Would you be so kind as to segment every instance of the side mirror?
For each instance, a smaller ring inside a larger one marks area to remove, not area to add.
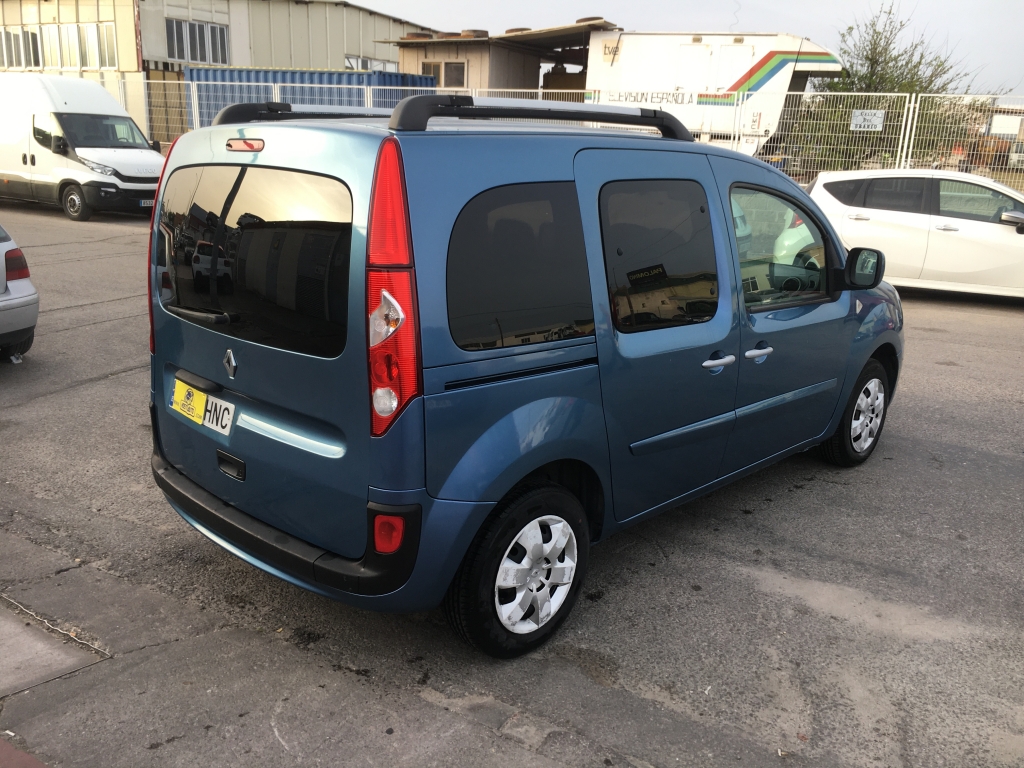
[[[879,250],[858,247],[850,250],[847,256],[844,277],[847,288],[857,290],[871,289],[877,287],[884,277],[885,255]]]
[[[50,150],[55,154],[66,155],[68,150],[68,145],[66,140],[63,136],[53,135],[51,138]]]
[[[1024,234],[1024,212],[1013,210],[1005,211],[1000,215],[1000,222],[1009,225],[1016,226],[1016,230],[1018,234]]]
[[[154,140],[151,144],[152,149],[157,152],[161,152],[161,145],[160,141],[156,140]]]

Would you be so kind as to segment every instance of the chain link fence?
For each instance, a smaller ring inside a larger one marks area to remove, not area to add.
[[[777,99],[753,102],[742,94],[714,94],[714,103],[704,107],[715,111],[715,125],[733,129],[702,130],[701,125],[691,125],[698,139],[753,155],[787,173],[801,184],[809,184],[821,171],[915,168],[955,170],[984,175],[1024,192],[1024,97],[967,95],[826,93],[779,94]],[[602,103],[601,91],[526,89],[448,89],[369,86],[242,83],[202,83],[154,79],[105,83],[150,138],[166,144],[189,130],[210,125],[218,112],[232,103],[276,101],[308,106],[393,108],[408,95],[444,93],[482,97],[526,99],[595,104]]]

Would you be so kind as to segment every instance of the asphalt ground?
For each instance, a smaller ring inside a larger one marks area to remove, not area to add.
[[[589,766],[1022,766],[1024,755],[1024,302],[925,293],[905,295],[907,359],[880,445],[869,462],[850,471],[833,468],[808,451],[595,547],[584,597],[557,637],[537,654],[506,663],[483,657],[454,639],[439,612],[388,616],[348,608],[278,581],[223,551],[186,525],[159,494],[150,476],[145,219],[98,215],[88,223],[71,223],[58,210],[0,202],[0,219],[24,250],[43,301],[35,345],[20,365],[0,365],[0,609],[13,628],[1,637],[43,637],[75,671],[54,667],[54,678],[0,699],[0,738],[50,766],[416,765]]]

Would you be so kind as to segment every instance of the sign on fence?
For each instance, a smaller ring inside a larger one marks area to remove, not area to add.
[[[851,131],[882,131],[884,127],[885,110],[853,110],[851,119],[850,128]]]

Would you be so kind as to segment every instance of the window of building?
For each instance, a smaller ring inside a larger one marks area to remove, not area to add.
[[[719,300],[719,285],[710,216],[705,191],[698,182],[686,180],[613,181],[603,187],[599,196],[603,246],[610,300],[615,326],[619,331],[630,332],[707,322],[715,315]]]
[[[436,87],[441,85],[441,62],[423,62],[421,68],[421,74],[425,76],[433,76]]]
[[[175,19],[165,19],[168,59],[198,63],[220,64],[225,65],[229,63],[228,42],[228,31],[226,26]]]
[[[463,62],[444,62],[444,69],[443,88],[464,88],[466,85],[466,64]]]
[[[345,56],[345,69],[351,71],[375,71],[398,72],[398,66],[397,62],[388,61],[356,56]]]
[[[22,46],[21,31],[20,27],[7,27],[2,29],[2,37],[3,57],[3,62],[7,68],[22,68],[24,65]]]
[[[60,25],[61,57],[61,66],[65,69],[79,69],[79,40],[76,25]]]
[[[925,213],[925,195],[928,179],[924,178],[880,178],[869,181],[865,196],[864,208],[869,208],[911,213]]]
[[[451,336],[461,349],[478,350],[527,345],[594,334],[594,316],[581,218],[574,182],[505,185],[482,193],[469,201],[460,213],[453,228],[448,251],[447,280],[448,316]]]
[[[944,216],[986,222],[999,223],[1002,212],[1009,211],[1024,211],[1024,204],[997,191],[980,185],[959,181],[939,179],[939,215]]]
[[[46,25],[41,28],[41,37],[43,62],[43,66],[47,68],[54,68],[58,69],[61,67],[60,48],[60,33],[58,25]]]
[[[749,246],[739,259],[745,302],[748,310],[768,309],[782,304],[791,305],[823,300],[827,297],[827,255],[822,232],[805,211],[775,195],[755,189],[734,188],[731,193],[733,207],[739,207],[743,212],[748,231],[744,233],[749,240]],[[736,223],[738,241],[741,234]]]

